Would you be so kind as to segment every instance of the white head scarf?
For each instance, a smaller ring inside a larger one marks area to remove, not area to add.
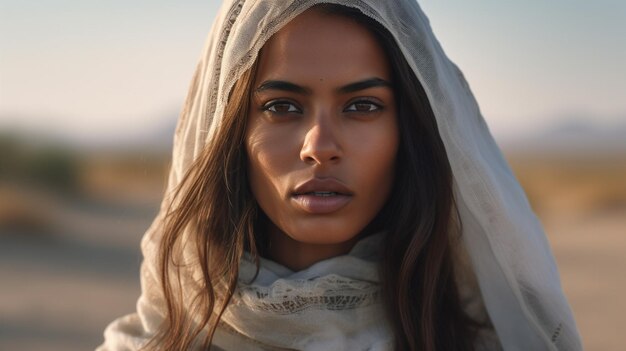
[[[572,314],[562,291],[556,266],[543,231],[523,192],[490,134],[476,102],[461,72],[447,57],[433,34],[427,18],[414,0],[329,0],[226,0],[218,14],[192,82],[187,100],[176,130],[172,164],[168,187],[168,194],[178,185],[186,171],[212,137],[221,121],[229,92],[241,74],[251,67],[264,43],[285,24],[308,8],[319,3],[335,3],[355,8],[380,23],[391,33],[429,98],[453,173],[455,196],[463,225],[462,239],[485,306],[502,346],[507,350],[582,350],[581,343]],[[164,303],[159,288],[156,256],[162,225],[162,214],[169,201],[166,195],[161,212],[143,239],[142,294],[137,305],[137,313],[116,320],[105,331],[106,342],[99,350],[136,349],[154,334],[164,316]]]

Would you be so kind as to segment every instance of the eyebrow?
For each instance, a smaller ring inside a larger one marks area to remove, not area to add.
[[[291,92],[297,93],[303,95],[311,95],[311,90],[295,84],[286,81],[274,80],[269,80],[264,82],[260,86],[255,89],[256,94],[257,93],[268,90],[275,90]]]
[[[386,87],[390,88],[392,87],[391,83],[387,81],[380,78],[371,78],[352,83],[339,88],[337,92],[344,93],[350,93],[359,91],[375,87]]]
[[[291,92],[303,95],[309,95],[312,93],[311,89],[304,87],[298,85],[290,82],[278,80],[269,80],[264,82],[254,90],[257,93],[268,90],[275,90]],[[363,80],[348,84],[337,89],[337,92],[344,94],[351,93],[375,87],[386,87],[391,88],[392,86],[390,82],[380,78],[370,78]]]

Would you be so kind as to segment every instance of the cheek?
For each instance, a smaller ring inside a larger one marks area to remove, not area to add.
[[[290,158],[291,151],[285,147],[284,138],[281,142],[281,137],[274,132],[271,133],[264,128],[256,126],[252,124],[246,136],[245,144],[248,157],[248,178],[252,192],[259,203],[264,208],[270,206],[283,196],[286,188],[286,183],[285,179],[289,172]]]
[[[394,118],[374,129],[370,130],[368,135],[363,137],[360,143],[354,145],[358,150],[359,160],[357,160],[360,170],[359,172],[362,178],[362,189],[366,190],[367,198],[367,203],[371,204],[372,210],[379,210],[386,201],[391,190],[392,184],[395,177],[395,170],[399,139],[398,131],[395,118]],[[367,139],[367,143],[362,141]]]
[[[386,118],[382,119],[379,123],[369,126],[359,135],[355,135],[353,145],[356,151],[353,153],[358,154],[362,157],[368,159],[372,162],[367,162],[364,166],[373,170],[382,169],[394,163],[396,158],[399,142],[399,134],[395,114]]]

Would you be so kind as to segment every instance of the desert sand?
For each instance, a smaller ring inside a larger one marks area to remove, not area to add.
[[[0,186],[0,284],[0,350],[89,350],[101,343],[103,329],[114,318],[133,312],[140,291],[138,274],[141,257],[139,249],[140,238],[156,213],[164,177],[159,167],[147,168],[140,163],[121,166],[110,160],[89,166],[82,181],[86,195],[69,197],[25,187]],[[509,156],[513,169],[528,193],[530,201],[543,223],[561,273],[562,285],[574,312],[586,350],[621,351],[626,338],[619,329],[626,324],[626,306],[621,297],[626,284],[626,157],[589,160],[516,156]]]

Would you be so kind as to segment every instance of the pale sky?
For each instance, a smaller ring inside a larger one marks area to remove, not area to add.
[[[0,129],[18,129],[47,133],[79,141],[133,136],[161,129],[171,124],[182,104],[191,76],[220,2],[214,0],[177,2],[159,0],[109,1],[50,0],[37,2],[0,0]],[[573,119],[605,126],[624,125],[626,120],[626,0],[494,1],[429,0],[420,2],[447,54],[464,72],[487,120],[497,138],[548,128],[561,121]]]

